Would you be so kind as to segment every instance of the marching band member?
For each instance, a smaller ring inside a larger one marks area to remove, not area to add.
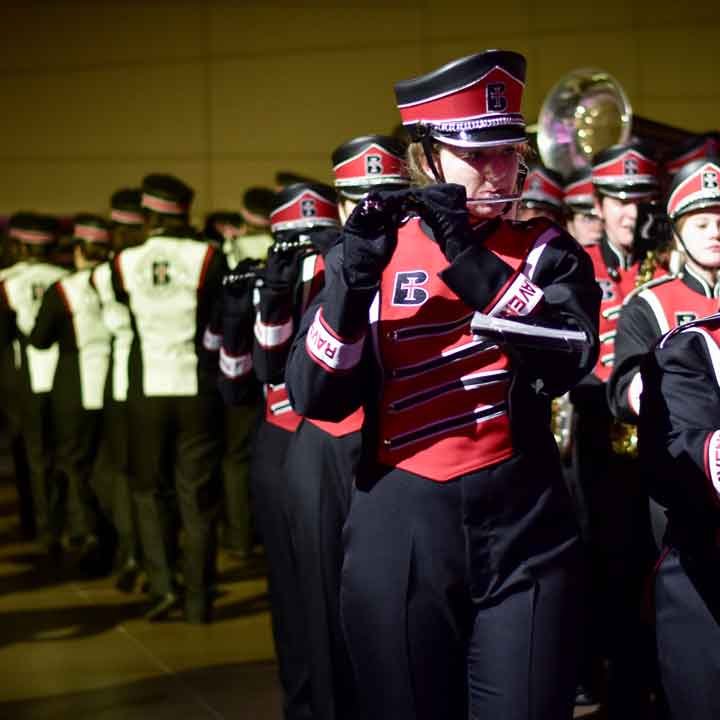
[[[649,700],[648,683],[641,677],[647,663],[642,655],[646,646],[641,619],[642,581],[647,566],[652,564],[653,548],[649,514],[632,458],[613,453],[611,441],[612,417],[606,395],[606,385],[613,367],[617,320],[625,297],[639,284],[648,280],[640,275],[643,258],[635,244],[639,203],[654,200],[659,191],[658,166],[645,145],[614,145],[596,155],[592,167],[595,211],[604,222],[604,234],[599,243],[585,247],[595,267],[595,278],[602,291],[599,332],[600,355],[594,370],[570,394],[576,417],[573,456],[579,512],[588,551],[589,570],[593,585],[588,626],[588,645],[584,654],[580,683],[592,696],[603,657],[609,657],[608,707],[611,717],[629,717],[646,711]]]
[[[569,178],[564,191],[564,202],[568,212],[568,218],[566,222],[567,231],[583,246],[598,244],[603,236],[603,220],[595,210],[594,199],[594,191],[591,172],[589,168],[575,173]]]
[[[536,217],[546,217],[558,224],[562,224],[564,215],[564,189],[562,177],[557,173],[539,164],[530,168],[525,180],[517,216],[517,220],[529,220]]]
[[[260,397],[259,386],[252,374],[242,375],[242,400],[236,398],[224,405],[224,426],[225,430],[222,469],[224,497],[220,540],[223,547],[231,552],[236,559],[246,564],[250,561],[253,548],[249,488],[249,469],[252,435],[256,425],[257,407]],[[242,214],[228,211],[217,211],[207,216],[204,233],[205,237],[216,243],[222,250],[234,281],[230,290],[227,276],[224,280],[225,291],[221,298],[221,306],[214,310],[215,322],[211,321],[203,339],[204,350],[212,354],[213,367],[217,368],[219,360],[218,354],[223,346],[222,326],[224,312],[234,312],[228,305],[237,305],[247,284],[239,281],[256,277],[252,270],[257,264],[246,257],[241,242],[247,232]],[[251,311],[251,302],[241,307],[243,311]],[[252,336],[252,325],[249,326],[248,338]],[[235,386],[237,379],[228,379]],[[242,278],[249,271],[250,278]],[[231,353],[225,353],[225,346],[224,357],[230,357]]]
[[[117,568],[116,587],[123,592],[132,592],[140,571],[140,543],[130,492],[128,472],[128,433],[127,400],[129,380],[128,364],[133,335],[131,316],[127,306],[117,301],[112,287],[112,266],[110,260],[99,264],[92,270],[91,281],[99,296],[102,308],[102,321],[112,336],[110,368],[105,389],[103,413],[103,434],[93,474],[93,485],[104,510],[112,519],[117,535]],[[112,254],[117,254],[126,248],[139,245],[144,239],[140,189],[121,189],[112,194],[110,201],[111,239]]]
[[[591,368],[596,356],[598,296],[589,259],[572,238],[545,218],[516,224],[502,218],[519,194],[518,172],[526,135],[520,110],[526,59],[510,51],[487,51],[452,62],[427,75],[395,84],[402,119],[414,140],[408,150],[409,165],[425,188],[369,195],[348,218],[341,242],[326,255],[325,287],[306,314],[292,348],[286,372],[293,404],[304,416],[337,421],[365,407],[362,454],[346,527],[341,601],[344,626],[366,718],[571,718],[580,609],[579,548],[576,526],[548,421],[551,396],[562,394]]]
[[[649,356],[642,369],[642,401],[640,407],[640,455],[652,495],[658,503],[668,508],[668,527],[665,539],[666,547],[657,565],[654,581],[654,612],[660,675],[672,719],[713,720],[720,716],[720,583],[720,441],[720,314],[678,326],[664,337]],[[720,209],[717,187],[710,189],[705,199],[709,204],[700,210],[703,193],[700,175],[689,174],[693,189],[675,183],[676,201],[697,202],[698,217],[708,215],[708,222],[716,227],[713,241],[708,232],[704,253],[714,247],[717,256]],[[681,234],[685,234],[694,214],[691,210]]]
[[[82,542],[80,567],[93,574],[106,572],[112,559],[110,538],[104,527],[90,483],[92,469],[100,439],[104,389],[109,366],[111,336],[102,321],[100,300],[91,283],[92,268],[107,259],[110,251],[111,235],[108,223],[103,218],[92,215],[80,215],[75,219],[73,233],[75,272],[58,280],[46,290],[28,342],[37,349],[46,350],[54,346],[58,348],[58,360],[51,393],[52,427],[55,452],[55,481],[65,483],[67,487],[67,524],[71,537]]]
[[[253,364],[258,379],[265,384],[265,415],[257,432],[251,470],[251,484],[258,519],[266,550],[275,644],[284,696],[284,712],[287,719],[311,716],[312,706],[308,629],[302,604],[301,579],[292,543],[286,457],[291,440],[302,420],[290,403],[284,381],[285,365],[290,344],[308,301],[322,285],[322,259],[314,243],[320,242],[322,231],[336,229],[339,225],[335,194],[332,188],[318,183],[295,183],[278,192],[270,220],[274,243],[270,250],[259,295],[259,304],[254,327]]]
[[[286,466],[289,515],[308,632],[313,717],[319,720],[354,717],[357,703],[352,670],[341,627],[339,602],[341,569],[343,561],[342,530],[349,508],[356,463],[359,458],[363,417],[361,408],[337,423],[303,418],[290,443]],[[332,154],[335,187],[339,196],[338,208],[341,220],[346,220],[357,202],[372,190],[407,188],[409,181],[404,164],[404,146],[389,136],[372,135],[355,138],[339,146]],[[326,247],[320,249],[323,256],[332,244],[326,242]],[[319,281],[313,291],[320,291]]]
[[[152,174],[143,179],[141,201],[147,238],[142,245],[125,249],[114,257],[112,280],[116,298],[128,305],[136,332],[129,359],[130,390],[128,400],[130,482],[136,510],[145,568],[151,585],[152,603],[145,617],[150,620],[161,620],[180,603],[170,555],[171,540],[163,494],[175,489],[185,538],[183,571],[185,583],[184,611],[187,622],[200,623],[209,620],[212,607],[211,585],[214,579],[214,526],[219,494],[219,463],[222,445],[221,414],[214,376],[208,378],[198,363],[199,346],[226,267],[223,255],[209,244],[197,240],[188,220],[193,190],[173,176]]]
[[[9,337],[0,337],[0,390],[3,398],[2,409],[9,438],[9,447],[12,458],[14,480],[17,493],[20,528],[23,538],[29,540],[35,539],[36,533],[30,473],[22,430],[22,387],[23,371],[21,365],[21,350],[19,342],[14,335],[14,328],[3,319],[0,323],[1,332],[9,333]],[[2,260],[0,266],[0,284],[18,270],[17,260],[20,245],[16,239],[7,234],[2,237]],[[10,234],[19,215],[10,216],[7,229]]]
[[[50,393],[58,360],[57,344],[43,351],[29,345],[28,340],[34,326],[46,288],[69,273],[50,261],[51,255],[58,238],[58,224],[54,218],[32,213],[20,213],[13,218],[9,234],[19,243],[19,261],[8,270],[8,275],[0,286],[0,322],[4,326],[0,335],[6,344],[16,337],[21,345],[23,378],[22,383],[22,428],[30,471],[36,531],[39,542],[49,553],[51,560],[61,552],[62,513],[62,500],[59,487],[53,475],[53,445],[50,426],[51,420]]]

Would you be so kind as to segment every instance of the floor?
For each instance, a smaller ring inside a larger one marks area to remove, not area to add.
[[[140,617],[145,596],[120,594],[109,579],[90,581],[81,579],[72,567],[72,556],[59,567],[48,567],[30,543],[20,541],[15,513],[15,494],[0,459],[0,720],[246,720],[281,720],[281,704],[273,656],[265,577],[247,575],[228,555],[220,554],[221,590],[213,625],[191,626],[177,619],[151,625]],[[595,708],[577,709],[576,716],[600,720]]]

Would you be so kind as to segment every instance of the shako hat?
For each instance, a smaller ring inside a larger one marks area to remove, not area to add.
[[[541,165],[531,166],[524,182],[521,200],[522,205],[531,208],[540,205],[548,206],[559,210],[563,210],[564,190],[562,176],[555,172]]]
[[[142,196],[141,190],[136,188],[125,188],[117,191],[112,195],[110,200],[111,210],[110,217],[111,221],[117,224],[133,226],[142,225],[143,221],[142,208],[141,202]]]
[[[72,234],[72,240],[87,243],[105,244],[109,245],[111,240],[109,223],[103,218],[99,216],[91,214],[78,214],[74,220]]]
[[[526,71],[526,59],[517,52],[501,50],[488,50],[453,61],[426,75],[395,83],[395,92],[403,124],[414,141],[429,136],[443,143],[460,147],[478,147],[525,142],[525,122],[521,109]]]
[[[594,193],[591,170],[588,168],[573,173],[568,179],[564,189],[564,202],[571,212],[587,213],[593,211],[594,207]]]
[[[716,158],[709,158],[691,162],[687,164],[676,173],[670,186],[667,207],[667,214],[673,222],[686,213],[710,207],[720,207],[720,161]]]
[[[319,183],[296,183],[285,188],[277,193],[275,199],[275,206],[270,214],[271,233],[292,230],[305,230],[317,227],[332,227],[340,224],[336,200],[336,194],[332,187]]]
[[[667,161],[665,167],[666,171],[669,175],[673,175],[678,172],[681,168],[692,161],[707,158],[714,158],[720,156],[720,133],[716,132],[709,132],[697,136],[678,146],[671,155]]]
[[[179,216],[188,215],[195,192],[181,180],[172,175],[162,174],[149,174],[142,180],[142,192],[141,203],[143,208],[163,215]]]
[[[340,193],[354,200],[359,200],[370,191],[374,189],[395,189],[409,185],[409,177],[403,156],[405,148],[403,143],[393,137],[381,135],[370,135],[352,139],[337,147],[332,155],[333,170],[335,178],[334,185]]]
[[[599,193],[623,200],[641,200],[657,194],[659,182],[659,168],[649,148],[640,142],[626,145],[614,145],[600,152],[593,158],[592,171],[592,179],[595,190]]]
[[[24,244],[30,245],[47,246],[56,243],[58,239],[59,227],[57,219],[51,216],[30,212],[18,212],[11,216],[8,223],[8,236]]]

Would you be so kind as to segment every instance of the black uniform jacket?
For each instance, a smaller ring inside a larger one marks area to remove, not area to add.
[[[718,305],[714,289],[691,271],[687,269],[678,276],[667,275],[651,281],[628,296],[620,314],[615,341],[615,364],[607,386],[608,401],[613,415],[621,421],[633,424],[637,423],[640,391],[639,375],[641,363],[644,357],[654,346],[659,338],[673,328],[717,311]]]
[[[720,366],[720,314],[708,318],[692,322],[677,328],[666,335],[646,358],[642,366],[643,396],[640,408],[639,444],[642,467],[652,496],[669,510],[669,543],[674,546],[689,549],[720,547]]]

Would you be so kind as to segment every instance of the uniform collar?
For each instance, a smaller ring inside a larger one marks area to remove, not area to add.
[[[715,287],[711,286],[708,282],[688,265],[686,263],[681,272],[681,277],[683,282],[692,290],[709,298],[717,298],[720,294],[720,284],[716,282]]]
[[[634,263],[634,259],[632,255],[625,255],[610,242],[606,234],[603,234],[600,243],[603,259],[608,268],[613,269],[619,269],[628,270]]]

